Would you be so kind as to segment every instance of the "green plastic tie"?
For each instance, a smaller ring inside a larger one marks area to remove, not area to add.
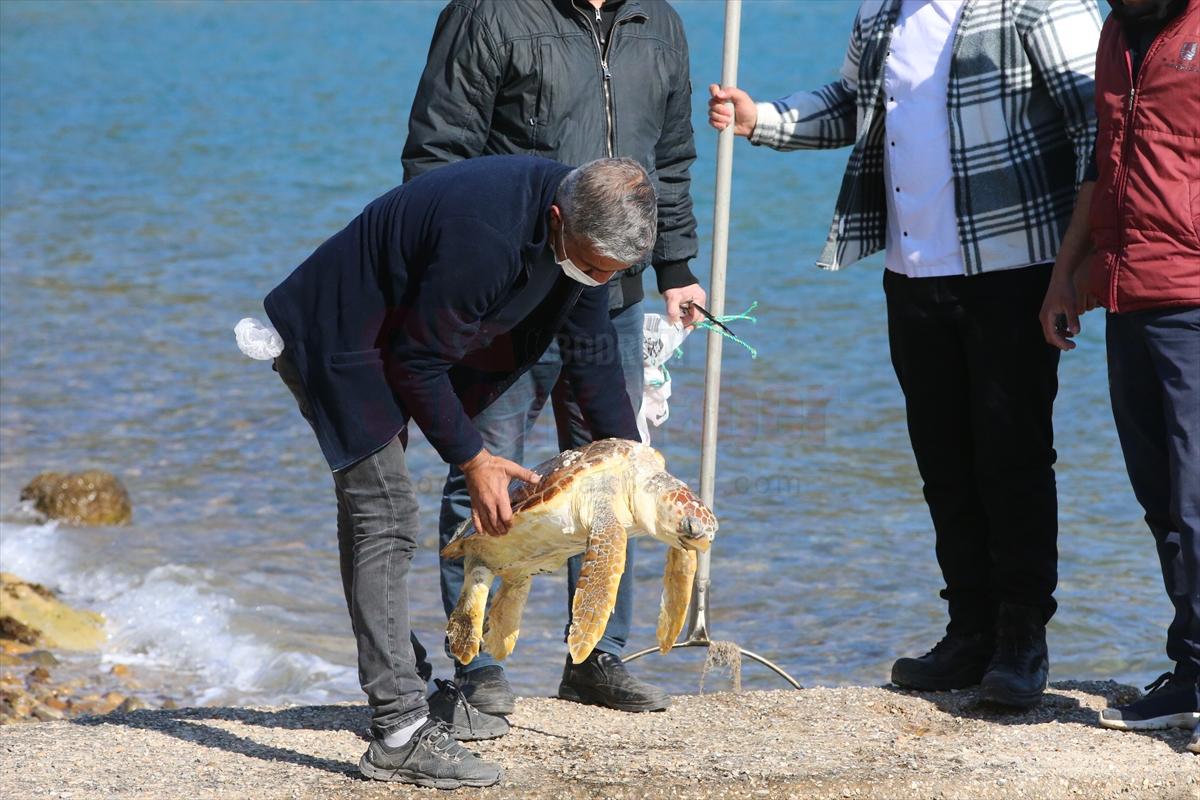
[[[718,333],[722,336],[733,341],[747,349],[753,359],[757,359],[757,350],[740,338],[725,331],[713,324],[709,320],[705,319],[696,323],[695,327]],[[755,324],[758,320],[750,314],[757,308],[758,304],[755,300],[743,313],[716,317],[716,319],[725,324],[735,321],[747,321]],[[678,358],[682,356],[682,348],[676,348],[675,357]]]

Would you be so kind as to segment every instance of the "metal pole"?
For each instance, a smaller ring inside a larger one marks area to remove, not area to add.
[[[708,304],[712,314],[719,316],[724,314],[734,134],[734,125],[729,125],[718,137],[712,254]],[[708,336],[702,430],[702,452],[700,474],[700,498],[714,510],[721,366],[723,336]],[[685,641],[708,641],[706,614],[710,582],[710,552],[699,553]],[[726,0],[722,81],[722,86],[736,86],[739,53],[741,0]]]
[[[732,124],[719,134],[718,142],[712,256],[708,307],[715,316],[724,315],[734,129]],[[700,495],[709,508],[715,509],[715,485],[721,364],[723,337],[708,336],[703,414]],[[707,623],[711,551],[699,553],[684,640],[674,644],[671,649],[711,646]],[[740,27],[741,0],[726,0],[722,86],[736,86]],[[769,668],[798,690],[802,685],[780,667],[757,653],[737,647],[741,654]],[[629,655],[623,660],[631,661],[659,650],[656,646]]]

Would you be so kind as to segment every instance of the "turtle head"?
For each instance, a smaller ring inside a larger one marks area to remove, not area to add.
[[[714,514],[684,483],[665,472],[658,472],[650,477],[643,488],[647,509],[654,517],[643,526],[655,537],[672,546],[688,550],[707,551],[718,528],[718,524]]]

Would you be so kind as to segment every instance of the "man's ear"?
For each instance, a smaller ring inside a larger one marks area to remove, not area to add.
[[[549,209],[550,219],[557,225],[562,226],[562,215],[561,208],[556,204],[552,204]]]

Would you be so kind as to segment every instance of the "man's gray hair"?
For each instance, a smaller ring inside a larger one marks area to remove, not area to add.
[[[564,178],[557,191],[556,203],[561,209],[566,236],[584,238],[603,256],[625,264],[634,264],[643,261],[652,249],[657,236],[657,199],[650,178],[640,164],[628,157],[595,160],[573,170]]]

